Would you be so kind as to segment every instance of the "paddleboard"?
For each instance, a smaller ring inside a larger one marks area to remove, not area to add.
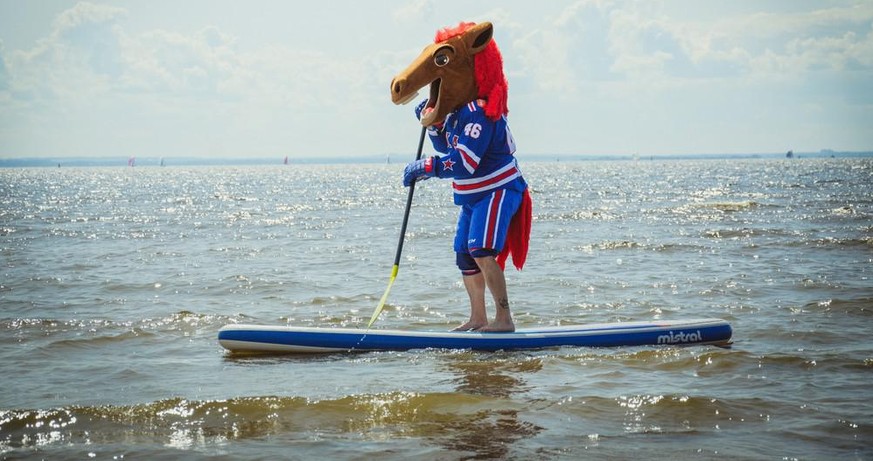
[[[277,326],[242,324],[226,325],[219,330],[218,339],[222,347],[234,352],[289,353],[318,353],[425,349],[429,348],[485,350],[485,351],[535,349],[565,346],[599,347],[709,344],[723,346],[730,345],[732,329],[726,321],[719,319],[695,319],[651,322],[644,321],[521,328],[511,333],[497,333],[380,329],[366,330],[362,329]]]

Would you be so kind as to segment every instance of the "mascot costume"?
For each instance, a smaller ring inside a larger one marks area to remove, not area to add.
[[[502,57],[494,40],[492,23],[464,23],[437,31],[433,44],[426,46],[420,55],[391,81],[391,97],[394,104],[405,104],[415,97],[419,90],[429,85],[429,97],[416,107],[416,115],[427,132],[435,150],[443,154],[418,160],[406,166],[403,181],[405,186],[430,177],[449,178],[453,180],[454,201],[461,209],[454,245],[456,259],[471,301],[471,319],[458,330],[514,331],[503,272],[507,258],[511,256],[515,267],[520,270],[526,259],[530,233],[532,209],[528,188],[514,155],[516,146],[507,122],[507,83],[504,75]],[[488,324],[484,304],[484,291],[487,286],[497,306],[495,322]]]

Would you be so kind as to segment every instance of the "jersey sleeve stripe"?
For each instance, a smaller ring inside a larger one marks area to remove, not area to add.
[[[467,147],[461,144],[459,144],[456,148],[460,155],[464,166],[467,171],[471,174],[475,172],[479,165],[481,159]]]

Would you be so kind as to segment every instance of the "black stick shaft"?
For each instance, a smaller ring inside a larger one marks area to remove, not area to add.
[[[399,240],[394,261],[394,266],[399,267],[400,260],[410,213],[411,209],[416,182],[414,181],[409,187],[405,209],[400,232]],[[426,131],[426,127],[422,127],[415,160],[417,161],[421,158]]]

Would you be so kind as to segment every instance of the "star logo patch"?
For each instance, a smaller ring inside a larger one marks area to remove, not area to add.
[[[453,170],[453,165],[457,162],[455,162],[450,159],[445,159],[447,160],[443,160],[442,164],[443,166],[443,170]]]

